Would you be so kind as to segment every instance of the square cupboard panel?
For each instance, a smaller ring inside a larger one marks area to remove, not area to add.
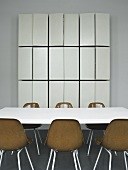
[[[97,13],[96,16],[96,45],[106,46],[110,46],[110,16],[109,14]]]
[[[48,78],[48,48],[42,47],[44,48],[33,48],[33,79],[38,80],[36,79],[41,80],[47,80]]]
[[[74,46],[78,46],[79,44],[79,15],[77,14],[64,14],[64,45],[67,46],[73,45]]]
[[[52,80],[58,80],[62,79],[63,81],[64,76],[63,63],[64,65],[63,60],[63,46],[62,48],[54,47],[50,47],[49,50],[49,78]]]
[[[110,78],[110,48],[108,47],[97,47],[96,50],[96,79],[109,80]]]
[[[59,82],[61,81],[57,81],[53,82],[55,81],[50,81],[49,84],[49,107],[51,108],[55,108],[55,107],[58,102],[62,102],[64,98],[63,99],[64,95],[64,82],[63,81]]]
[[[32,46],[32,14],[20,14],[19,17],[19,22],[18,29],[19,27],[18,44],[20,46]]]
[[[80,14],[80,46],[84,46],[86,45],[88,46],[91,45],[89,46],[93,45],[94,47],[95,43],[95,37],[94,32],[95,34],[94,19],[94,13],[82,13],[84,14]]]
[[[63,45],[63,14],[61,13],[58,13],[54,14],[49,14],[49,45],[52,46],[59,45]]]
[[[22,47],[20,48],[19,46],[18,51],[18,79],[21,80],[28,80],[26,79],[31,80],[32,78],[32,48],[30,47]]]
[[[75,47],[77,48],[73,47],[65,47],[64,50],[64,76],[65,80],[78,80],[79,78],[79,48]]]
[[[47,46],[48,44],[48,14],[33,14],[33,45],[38,46]]]
[[[85,108],[88,107],[89,103],[96,101],[95,100],[95,81],[81,81],[80,84],[80,106],[81,108]]]
[[[95,78],[95,49],[93,48],[85,47],[81,47],[80,50],[80,79],[83,80],[94,80]]]
[[[96,99],[94,99],[98,102],[101,102],[105,104],[105,107],[109,107],[110,101],[110,82],[108,81],[97,81],[96,84]]]
[[[47,108],[48,106],[48,82],[46,81],[33,81],[33,102],[36,102],[40,104],[38,105],[42,108]]]
[[[32,99],[32,81],[19,81],[18,84],[18,107],[23,107],[24,104],[30,102],[34,101]]]
[[[65,102],[69,102],[74,106],[72,107],[78,108],[79,106],[79,82],[75,81],[70,82],[72,81],[65,81],[64,84],[64,100]]]

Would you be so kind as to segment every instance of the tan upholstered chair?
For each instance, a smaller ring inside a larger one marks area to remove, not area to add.
[[[88,134],[87,145],[89,143],[87,154],[89,156],[91,146],[93,134],[93,130],[106,130],[108,124],[86,124],[86,126],[89,130],[90,128],[89,136]],[[89,104],[88,107],[89,108],[104,108],[105,106],[103,103],[99,102],[93,102]]]
[[[37,131],[41,144],[42,142],[41,137],[39,132],[38,129],[42,124],[23,124],[24,129],[33,129],[34,131],[34,132],[36,143],[38,155],[40,155],[40,152],[37,139],[36,131]],[[25,103],[23,107],[26,108],[39,108],[39,104],[34,102],[30,103]]]
[[[32,170],[34,170],[29,154],[26,147],[27,145],[32,143],[32,140],[27,138],[22,125],[19,120],[13,119],[0,119],[0,148],[1,152],[0,167],[1,165],[3,154],[6,151],[19,151],[17,152],[18,164],[18,169],[21,170],[20,159],[20,154],[23,148],[25,148],[26,153],[28,157]]]
[[[57,119],[59,120],[54,120],[51,124],[47,134],[46,143],[51,149],[49,160],[47,165],[47,169],[45,170],[48,170],[51,160],[52,154],[54,155],[53,157],[52,170],[54,169],[55,160],[56,156],[56,153],[59,151],[72,151],[75,165],[76,170],[78,165],[80,170],[81,169],[78,156],[78,148],[80,148],[83,143],[83,136],[79,122],[76,120],[68,119],[70,120],[62,119]]]
[[[66,108],[64,107],[69,108],[73,108],[72,104],[68,102],[61,102],[57,103],[55,107],[58,108]]]
[[[100,156],[101,152],[103,148],[109,153],[109,170],[111,170],[111,166],[112,156],[111,151],[123,151],[124,153],[124,157],[126,170],[127,170],[127,166],[126,155],[128,155],[127,151],[128,149],[128,119],[116,119],[112,121],[111,121],[106,130],[104,136],[96,139],[96,143],[101,145],[101,149],[100,150],[96,161],[94,166],[93,170],[95,170]]]

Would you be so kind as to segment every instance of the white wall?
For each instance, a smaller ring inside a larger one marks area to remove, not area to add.
[[[111,17],[111,106],[123,106],[128,108],[128,40],[128,1],[126,0],[0,0],[0,108],[7,106],[17,106],[18,104],[17,99],[18,101],[18,77],[17,72],[18,68],[17,63],[18,63],[17,59],[18,33],[18,14],[23,13],[54,13],[58,12],[65,13],[88,13],[86,12],[96,13],[100,12],[105,13],[109,13]]]

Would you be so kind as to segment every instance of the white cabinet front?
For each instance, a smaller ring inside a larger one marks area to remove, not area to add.
[[[64,51],[64,79],[67,80],[78,80],[79,78],[79,48],[69,47],[66,48],[65,46]]]
[[[19,33],[18,37],[19,37],[18,41],[18,45],[21,46],[32,46],[32,14],[20,14],[19,17]]]
[[[32,96],[32,81],[19,81],[18,84],[18,105],[19,107],[23,107],[24,104],[30,102],[32,102],[33,101]]]
[[[96,101],[95,100],[95,81],[81,81],[80,84],[80,107],[83,108],[88,107],[89,103]]]
[[[33,14],[33,45],[38,46],[47,46],[48,44],[48,14]]]
[[[32,48],[30,47],[21,47],[23,48],[19,48],[18,51],[18,80],[32,80]]]
[[[72,81],[65,81],[64,84],[64,101],[69,102],[74,106],[72,107],[78,108],[79,106],[79,82],[75,81],[71,82]]]
[[[92,13],[82,13],[84,14],[80,14],[80,46],[87,46],[85,45],[90,46],[88,45],[92,46],[90,45],[94,46],[95,44],[95,37],[94,32],[95,34],[94,18],[94,14]]]
[[[74,46],[78,46],[79,44],[79,15],[77,14],[64,14],[64,45],[66,46],[70,46],[70,45]]]
[[[95,78],[95,50],[92,46],[92,48],[86,47],[81,47],[80,50],[80,76],[81,80],[94,80]]]
[[[94,99],[98,102],[101,102],[105,104],[105,107],[109,107],[110,101],[109,102],[110,98],[110,82],[108,81],[97,81],[96,84],[96,99]]]
[[[57,14],[49,14],[49,45],[52,46],[59,45],[63,45],[63,14],[59,13]]]
[[[61,81],[56,81],[54,82],[50,81],[49,84],[49,106],[50,108],[54,108],[58,102],[62,102],[64,98],[64,82],[63,81],[59,82]]]
[[[48,78],[48,49],[44,47],[42,48],[33,48],[33,79],[36,80],[47,80]]]
[[[33,81],[33,102],[35,102],[39,103],[39,106],[43,108],[47,108],[48,106],[48,83],[44,81]]]
[[[97,47],[96,50],[96,79],[103,80],[103,79],[105,80],[109,80],[110,78],[110,48],[108,47],[101,47],[103,48]]]
[[[49,78],[52,80],[63,80],[64,76],[63,63],[63,47],[61,48],[56,47],[58,48],[56,48],[53,47],[49,48]]]

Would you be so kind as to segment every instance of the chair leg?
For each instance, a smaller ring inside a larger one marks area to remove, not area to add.
[[[92,130],[89,130],[89,132],[86,144],[88,144],[90,137]]]
[[[81,167],[80,162],[78,156],[78,150],[75,151],[76,155],[76,159],[78,164],[79,170],[81,170]]]
[[[0,158],[0,168],[1,166],[2,160],[4,152],[2,149],[0,152],[1,157]]]
[[[18,165],[18,169],[21,170],[20,159],[20,154],[22,150],[21,148],[17,153]]]
[[[34,128],[34,131],[36,143],[38,155],[40,155],[40,153],[38,143],[36,134],[36,130]]]
[[[95,170],[99,159],[102,151],[103,147],[101,147],[98,155],[94,166],[93,170]]]
[[[92,142],[93,133],[93,129],[91,132],[90,140],[88,148],[87,156],[89,156],[91,144]]]
[[[56,155],[56,151],[54,151],[53,161],[52,166],[52,170],[54,170],[55,163]]]
[[[32,170],[34,170],[34,168],[31,160],[27,149],[25,146],[25,150],[30,164]]]
[[[109,170],[111,170],[111,168],[112,156],[111,152],[105,148],[105,149],[109,154]]]
[[[36,130],[38,134],[41,144],[42,144],[42,141],[38,128]]]
[[[124,152],[124,157],[126,170],[128,170],[127,162],[126,157],[127,155],[128,157],[128,154],[125,150]]]
[[[75,166],[75,170],[78,170],[77,165],[75,153],[76,154],[75,150],[74,149],[73,153],[73,157]]]
[[[53,149],[51,149],[49,158],[46,170],[48,170],[50,164],[53,151]]]

